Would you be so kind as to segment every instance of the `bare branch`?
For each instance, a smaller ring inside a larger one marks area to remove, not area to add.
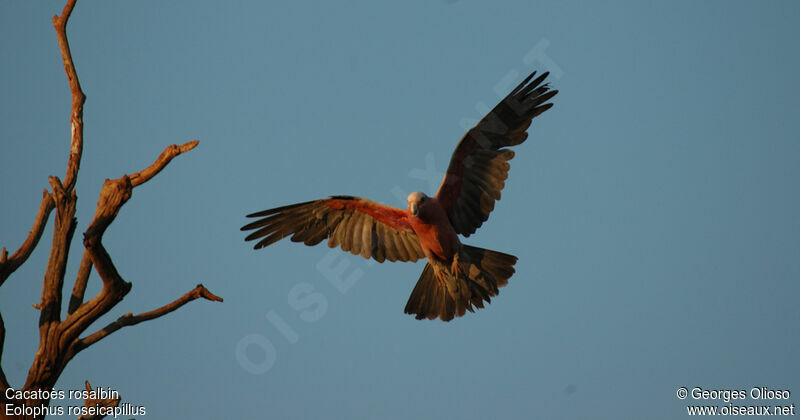
[[[0,284],[28,258],[41,236],[50,213],[55,209],[52,245],[44,277],[41,302],[35,306],[41,310],[39,321],[40,343],[22,390],[47,390],[52,389],[66,365],[77,353],[119,329],[165,315],[198,298],[216,301],[223,300],[200,285],[185,295],[164,307],[135,316],[128,314],[98,331],[82,339],[80,337],[98,318],[107,313],[130,292],[131,284],[122,278],[102,242],[104,232],[115,219],[121,208],[132,195],[133,188],[150,180],[168,165],[173,158],[198,146],[198,139],[182,145],[169,145],[152,164],[140,172],[105,181],[101,189],[94,217],[84,233],[83,243],[85,248],[74,286],[65,321],[61,321],[64,275],[71,242],[76,226],[75,212],[77,197],[75,190],[83,149],[83,108],[86,98],[81,88],[67,39],[66,26],[77,0],[68,0],[61,14],[52,18],[72,96],[70,119],[71,141],[66,173],[63,183],[58,177],[50,176],[51,192],[46,191],[32,229],[23,245],[10,258],[5,248],[0,249]],[[84,302],[88,279],[94,266],[102,281],[102,290],[94,298]],[[107,400],[86,400],[86,407],[117,407],[120,401],[116,398]],[[49,403],[49,398],[30,397],[25,399],[25,404],[31,406]],[[5,338],[5,326],[0,316],[0,360]],[[5,388],[9,386],[0,365],[0,386]],[[91,387],[87,380],[86,389],[91,392]]]
[[[130,287],[129,283],[125,282],[116,270],[110,257],[102,245],[102,236],[106,229],[115,219],[124,203],[131,197],[133,188],[151,179],[158,173],[175,157],[196,147],[199,141],[195,140],[180,146],[174,145],[167,146],[154,163],[143,170],[130,176],[125,175],[118,179],[105,181],[100,193],[94,218],[90,224],[84,235],[85,254],[80,267],[69,309],[70,314],[76,312],[82,301],[90,269],[93,264],[105,285],[114,286],[109,288],[105,287],[101,293],[114,290],[127,292]],[[84,330],[90,324],[85,324],[75,336]],[[97,318],[91,315],[92,322]],[[104,314],[110,307],[97,316]]]
[[[0,253],[0,287],[8,277],[20,266],[25,262],[35,248],[43,232],[50,214],[55,206],[55,204],[49,192],[44,189],[42,200],[33,225],[26,239],[17,251],[9,258],[4,247]]]
[[[76,226],[75,211],[76,195],[74,190],[65,190],[59,179],[51,176],[50,181],[52,192],[52,198],[55,203],[56,210],[50,254],[44,276],[40,308],[39,326],[40,344],[26,379],[26,387],[50,388],[54,384],[63,368],[59,355],[58,338],[61,326],[61,309],[63,280],[72,237]]]
[[[74,313],[83,302],[88,279],[93,265],[91,260],[91,256],[88,250],[84,250],[80,265],[68,307],[68,314]]]
[[[52,195],[56,208],[56,215],[54,223],[53,236],[49,259],[45,273],[42,293],[40,321],[40,336],[43,337],[50,328],[49,323],[60,320],[63,281],[72,237],[76,226],[75,213],[77,197],[74,190],[66,190],[58,178],[51,176],[50,183],[52,190]]]
[[[160,155],[153,164],[141,171],[130,175],[131,185],[135,187],[148,181],[162,170],[173,158],[194,148],[198,145],[199,140],[194,140],[179,146],[174,144],[167,147]]]
[[[84,242],[89,241],[91,237],[95,236],[99,237],[116,217],[121,207],[131,196],[133,187],[140,185],[149,180],[162,170],[173,158],[196,147],[199,141],[194,140],[180,146],[174,145],[167,146],[154,163],[149,166],[142,171],[113,180],[106,180],[102,188],[94,218],[84,235]]]
[[[61,323],[61,333],[59,341],[59,347],[64,348],[73,347],[78,340],[78,336],[100,317],[110,311],[131,290],[131,284],[123,279],[116,269],[110,256],[102,244],[100,234],[90,234],[86,231],[84,243],[96,270],[103,281],[103,287],[100,293],[89,301],[82,304]],[[74,354],[68,349],[64,361],[68,361]],[[100,209],[98,204],[98,213]]]
[[[63,187],[68,191],[74,188],[77,178],[83,147],[83,108],[86,98],[81,88],[75,67],[72,59],[71,52],[66,33],[66,25],[77,0],[68,0],[60,16],[53,16],[53,24],[56,32],[66,74],[67,75],[72,96],[72,102],[70,119],[71,129],[71,138],[70,155]]]
[[[41,310],[39,322],[40,345],[26,380],[26,386],[49,388],[54,384],[63,368],[59,355],[62,350],[58,346],[58,336],[61,329],[61,311],[63,280],[72,237],[76,226],[75,212],[77,197],[74,190],[83,148],[83,105],[86,98],[81,89],[72,59],[66,32],[66,25],[75,4],[75,0],[68,0],[60,16],[53,16],[53,22],[71,92],[72,100],[70,117],[71,135],[70,153],[64,183],[56,177],[50,176],[51,195],[56,211],[51,249],[44,278],[40,306]]]
[[[131,197],[134,186],[132,180],[134,176],[140,185],[150,179],[163,169],[174,157],[194,148],[199,142],[195,140],[181,146],[173,145],[166,147],[156,161],[145,169],[130,176],[125,175],[119,179],[105,181],[101,190],[94,218],[84,234],[85,253],[88,254],[89,262],[82,261],[75,287],[78,293],[73,295],[71,303],[75,303],[76,307],[70,307],[71,311],[62,324],[60,342],[62,346],[71,346],[86,329],[101,316],[109,312],[130,290],[131,284],[123,279],[116,269],[112,260],[102,243],[102,236],[106,229],[115,219],[124,203]],[[97,296],[89,301],[81,304],[77,302],[78,296],[82,301],[88,272],[84,273],[83,267],[94,265],[103,283],[103,288]],[[66,357],[68,361],[74,353]]]
[[[157,318],[165,315],[176,310],[189,302],[199,298],[203,298],[210,301],[214,301],[223,302],[222,298],[215,295],[205,288],[202,284],[198,284],[196,287],[171,303],[154,310],[136,315],[129,313],[122,316],[102,329],[88,336],[76,341],[68,352],[70,358],[82,350],[106,337],[116,331],[124,327],[138,324],[142,322]]]
[[[84,400],[84,404],[87,409],[92,410],[92,409],[96,410],[101,407],[107,408],[116,407],[118,406],[121,400],[121,396],[117,396],[116,398],[100,399],[90,399],[88,398]],[[106,415],[96,414],[93,415],[87,414],[78,417],[78,420],[99,420],[107,416]],[[85,387],[87,392],[91,393],[92,389],[89,382],[85,381]]]

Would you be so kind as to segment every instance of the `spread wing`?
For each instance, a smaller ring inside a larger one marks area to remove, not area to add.
[[[386,260],[412,262],[424,257],[419,240],[407,220],[408,214],[404,210],[376,203],[360,197],[344,196],[334,196],[328,198],[261,211],[247,216],[262,218],[244,226],[241,230],[256,230],[245,237],[247,241],[262,238],[253,248],[258,249],[272,244],[289,235],[294,242],[302,242],[310,246],[316,245],[328,238],[328,246],[332,248],[339,246],[345,251],[368,258],[372,257],[379,262]]]
[[[457,233],[468,236],[476,231],[488,217],[500,197],[510,166],[508,162],[514,157],[514,152],[503,147],[518,145],[525,141],[528,135],[526,131],[534,118],[554,105],[546,102],[557,94],[558,90],[550,90],[548,84],[542,84],[548,73],[543,74],[531,81],[537,72],[533,72],[487,115],[461,139],[453,154],[446,174],[437,194],[437,198],[444,207],[451,223]]]

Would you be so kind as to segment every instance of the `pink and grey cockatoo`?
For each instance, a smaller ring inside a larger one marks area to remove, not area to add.
[[[445,176],[437,193],[432,198],[421,192],[413,192],[407,197],[408,209],[395,208],[355,196],[338,196],[265,210],[247,216],[260,218],[244,226],[241,230],[256,230],[246,237],[247,241],[259,239],[254,249],[263,248],[291,235],[291,240],[313,246],[326,239],[329,247],[337,247],[368,259],[411,262],[426,258],[427,262],[405,308],[405,313],[416,315],[416,319],[439,319],[446,321],[484,307],[484,301],[489,303],[514,273],[515,256],[462,244],[458,235],[469,236],[486,221],[503,189],[514,152],[506,147],[519,145],[526,140],[528,128],[535,117],[552,107],[552,103],[545,103],[559,92],[542,83],[549,73],[545,73],[534,79],[534,71],[460,140],[452,156]]]

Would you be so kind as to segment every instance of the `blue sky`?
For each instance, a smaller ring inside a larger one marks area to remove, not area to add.
[[[689,402],[676,399],[676,388],[741,389],[763,386],[797,392],[800,274],[800,118],[798,2],[483,2],[464,0],[381,4],[364,1],[323,5],[300,2],[79,2],[67,29],[85,94],[85,149],[78,184],[78,224],[65,288],[71,288],[80,258],[80,238],[92,216],[102,181],[147,167],[166,145],[200,139],[200,145],[135,192],[103,239],[123,277],[134,284],[131,292],[95,329],[125,313],[147,311],[171,301],[201,282],[226,300],[221,304],[197,301],[168,316],[120,331],[75,357],[59,380],[59,389],[80,389],[84,380],[119,390],[125,402],[145,406],[151,418],[568,418],[679,418]],[[409,191],[433,192],[464,129],[532,70],[550,70],[556,106],[534,122],[529,140],[518,148],[503,196],[487,223],[464,243],[518,255],[517,273],[488,308],[449,323],[415,321],[402,310],[424,264],[378,264],[321,246],[311,248],[286,241],[255,252],[239,230],[248,212],[337,194],[351,194],[402,207]],[[0,245],[15,250],[27,234],[49,174],[63,176],[69,144],[69,93],[51,22],[62,1],[0,3],[0,215]],[[37,310],[52,224],[34,255],[2,288],[0,303],[8,332],[2,365],[13,384],[22,384],[38,343]],[[313,296],[320,305],[306,306],[292,297]],[[99,278],[92,274],[88,295],[99,291]],[[356,282],[340,292],[336,279]]]

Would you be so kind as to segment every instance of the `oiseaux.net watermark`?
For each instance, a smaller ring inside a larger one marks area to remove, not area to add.
[[[791,400],[791,391],[787,389],[777,389],[764,386],[755,386],[748,388],[726,389],[712,389],[696,386],[690,388],[682,386],[677,388],[676,393],[678,399],[692,402],[685,407],[688,415],[693,416],[716,415],[729,416],[746,415],[769,416],[795,416],[795,404]]]

